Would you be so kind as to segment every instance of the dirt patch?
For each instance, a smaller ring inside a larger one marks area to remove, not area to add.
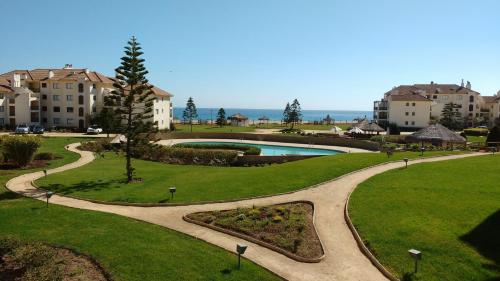
[[[84,255],[78,254],[68,249],[51,246],[39,243],[32,243],[28,244],[22,243],[16,240],[6,239],[0,239],[0,280],[5,281],[21,281],[19,280],[34,281],[85,281],[89,280],[102,281],[106,281],[110,280],[100,266],[90,258]]]
[[[187,218],[242,234],[279,248],[302,258],[309,259],[315,259],[321,257],[323,254],[322,246],[313,224],[313,217],[314,209],[312,204],[301,202],[290,203],[258,207],[237,209],[220,211],[204,212],[189,214]]]

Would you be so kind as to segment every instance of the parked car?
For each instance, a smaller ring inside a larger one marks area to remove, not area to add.
[[[42,126],[38,125],[33,125],[31,126],[30,127],[30,132],[34,134],[43,134],[44,132],[44,128]]]
[[[103,129],[96,125],[94,125],[90,126],[87,130],[87,134],[99,134],[103,132]]]
[[[15,132],[17,134],[29,134],[30,130],[29,126],[26,124],[21,124],[16,127]]]

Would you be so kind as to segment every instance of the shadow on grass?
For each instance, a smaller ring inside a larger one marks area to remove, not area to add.
[[[10,200],[14,200],[22,197],[22,196],[13,192],[7,191],[5,192],[1,192],[0,195],[0,201]]]
[[[477,250],[482,256],[492,261],[494,264],[482,264],[483,267],[489,270],[500,273],[500,209],[488,217],[482,222],[468,233],[460,237],[460,239]],[[499,277],[490,280],[500,280],[500,275]]]
[[[57,184],[50,184],[47,186],[43,186],[42,188],[50,190],[60,194],[67,195],[76,192],[98,191],[110,189],[118,187],[115,185],[126,184],[125,180],[114,180],[104,181],[98,180],[94,181],[90,180],[88,181],[84,181],[77,183],[69,185]]]

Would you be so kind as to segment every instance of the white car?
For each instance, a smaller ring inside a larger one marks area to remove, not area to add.
[[[29,134],[30,130],[29,126],[26,124],[21,124],[16,127],[15,132],[17,134]]]
[[[99,134],[103,132],[103,129],[96,125],[94,125],[90,126],[87,130],[87,134]]]

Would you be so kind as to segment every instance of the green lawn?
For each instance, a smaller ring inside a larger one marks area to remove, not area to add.
[[[361,236],[373,251],[379,260],[400,278],[406,276],[407,280],[500,280],[500,172],[500,156],[487,155],[478,157],[441,162],[414,165],[406,169],[393,170],[376,176],[361,184],[354,192],[351,198],[349,211],[352,219]],[[412,248],[422,250],[423,257],[418,274],[413,276],[409,274],[414,268],[407,251]]]
[[[107,153],[104,159],[100,158],[89,164],[76,170],[51,175],[36,182],[40,187],[64,194],[85,198],[117,202],[146,202],[155,203],[176,202],[199,202],[203,201],[239,199],[255,196],[268,195],[296,190],[329,180],[355,170],[392,160],[400,160],[406,157],[412,158],[419,157],[420,153],[412,152],[396,153],[390,158],[381,153],[370,153],[342,154],[320,157],[282,164],[262,167],[212,167],[206,166],[172,165],[148,161],[133,160],[137,175],[144,181],[130,184],[124,184],[124,159],[111,153]],[[177,190],[174,200],[170,200],[169,187],[176,186]],[[451,152],[426,152],[426,156],[447,154]]]
[[[467,140],[468,142],[472,142],[485,143],[487,138],[486,136],[467,136]]]
[[[183,234],[154,225],[100,212],[87,211],[53,205],[47,208],[43,202],[21,197],[4,189],[5,182],[12,177],[35,170],[0,170],[0,236],[13,236],[26,241],[38,241],[66,246],[91,255],[97,259],[117,280],[257,280],[280,280],[276,276],[247,260],[243,260],[242,269],[236,271],[236,256],[224,250]],[[44,138],[41,151],[50,151],[65,158],[51,162],[50,166],[55,167],[76,160],[78,155],[64,150],[64,145],[82,140],[73,138]]]

